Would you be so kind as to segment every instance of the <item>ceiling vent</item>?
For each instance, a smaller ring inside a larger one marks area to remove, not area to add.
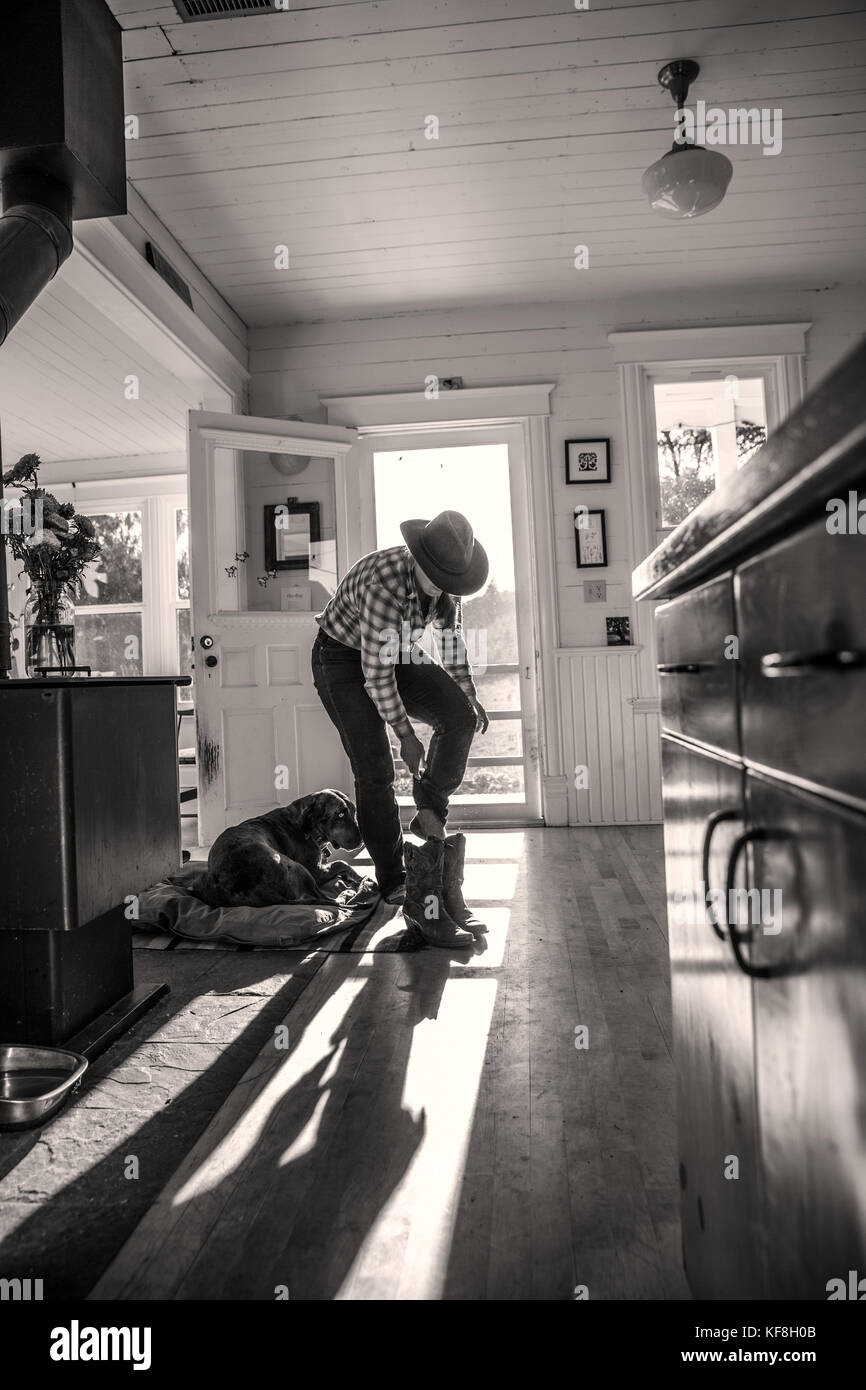
[[[274,0],[174,0],[175,7],[181,19],[186,22],[248,16],[275,12]]]

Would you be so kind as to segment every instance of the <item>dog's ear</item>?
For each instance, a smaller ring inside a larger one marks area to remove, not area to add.
[[[317,840],[324,837],[326,830],[327,808],[326,793],[318,792],[304,799],[307,803],[302,812],[300,825],[303,836]]]

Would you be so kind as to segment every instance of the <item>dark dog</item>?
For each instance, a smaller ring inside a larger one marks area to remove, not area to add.
[[[342,872],[360,882],[360,877],[341,860],[322,867],[321,858],[325,843],[352,851],[362,844],[355,807],[342,793],[328,789],[301,798],[288,805],[228,828],[219,835],[209,851],[207,874],[199,895],[212,906],[257,906],[328,901],[320,887]]]

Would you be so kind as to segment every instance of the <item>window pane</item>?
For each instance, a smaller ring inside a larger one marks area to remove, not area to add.
[[[465,778],[451,801],[466,801],[475,798],[490,802],[505,800],[524,801],[525,791],[523,766],[473,765],[467,768]],[[395,778],[395,795],[402,800],[412,800],[412,779],[407,769],[398,768]]]
[[[503,799],[524,801],[524,766],[491,766],[475,765],[469,767],[463,782],[454,799],[462,800],[472,797],[478,797],[488,801],[495,801]]]
[[[726,478],[747,462],[767,437],[766,403],[763,378],[742,379],[732,374],[727,377],[701,381],[655,382],[653,388],[657,442],[662,526],[677,525]]]
[[[137,603],[142,601],[142,520],[140,511],[100,514],[91,517],[102,551],[99,557],[87,567],[82,576],[76,601],[77,605]]]
[[[134,676],[143,674],[141,631],[142,630],[141,612],[85,613],[76,616],[76,662],[81,665],[90,665],[92,675],[115,676]]]
[[[520,679],[518,670],[485,675],[475,675],[475,683],[478,697],[482,705],[488,712],[499,711],[515,711],[520,709]]]
[[[191,615],[189,607],[176,609],[176,628],[178,661],[177,670],[179,674],[193,676],[191,641]],[[193,686],[178,687],[178,703],[192,703]]]
[[[500,588],[493,577],[482,594],[463,599],[463,622],[468,655],[471,665],[503,664],[519,661],[516,615],[516,596],[514,588]]]
[[[176,577],[177,587],[176,598],[188,601],[190,597],[190,572],[189,549],[188,508],[177,508],[175,513],[176,519]]]

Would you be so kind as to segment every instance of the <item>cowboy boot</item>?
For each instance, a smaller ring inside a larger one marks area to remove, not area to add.
[[[443,842],[430,838],[419,848],[408,842],[404,846],[406,873],[406,893],[403,913],[406,921],[417,928],[430,945],[453,949],[465,949],[474,946],[474,937],[455,923],[443,906]]]
[[[446,912],[459,926],[472,933],[473,937],[485,934],[489,928],[477,919],[464,902],[462,891],[464,876],[465,852],[465,834],[458,833],[447,837],[445,841],[443,868],[443,895]]]

